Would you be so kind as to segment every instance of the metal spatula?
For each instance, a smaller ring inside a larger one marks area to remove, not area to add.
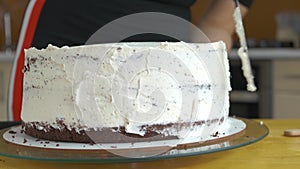
[[[242,64],[242,68],[245,79],[246,77],[247,83],[247,90],[250,91],[256,91],[256,87],[254,83],[254,79],[251,68],[250,61],[248,55],[248,51],[245,33],[243,25],[241,12],[238,0],[235,0],[236,8],[234,12],[234,19],[236,23],[235,26],[237,35],[238,35],[241,47],[238,50],[238,54],[241,60]]]

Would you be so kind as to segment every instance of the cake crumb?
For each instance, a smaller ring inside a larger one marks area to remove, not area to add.
[[[56,143],[56,147],[59,147],[61,145],[57,144]]]
[[[264,124],[263,121],[260,121],[260,125],[263,125]]]
[[[24,137],[23,144],[27,143],[27,141]]]
[[[217,130],[216,132],[212,134],[212,137],[218,137],[219,132]]]
[[[11,130],[7,133],[12,134],[16,134],[17,132]]]

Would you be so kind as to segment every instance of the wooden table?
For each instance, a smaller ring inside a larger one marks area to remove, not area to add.
[[[229,168],[233,169],[236,168],[240,169],[255,168],[289,169],[290,168],[294,169],[300,167],[300,137],[287,137],[283,136],[283,132],[285,129],[296,128],[300,128],[300,119],[295,119],[291,120],[258,120],[264,122],[269,127],[270,131],[268,136],[262,140],[256,143],[236,149],[203,155],[154,161],[149,162],[131,163],[109,164],[91,164],[69,163],[65,163],[47,162],[26,160],[10,158],[0,156],[0,169],[31,169],[35,168],[44,169],[48,169],[53,168],[58,169],[73,168],[71,169],[102,168],[111,169],[116,168],[120,168],[124,169],[129,168],[141,168],[145,169],[152,168],[168,168],[187,169],[214,168],[212,169],[221,168]]]

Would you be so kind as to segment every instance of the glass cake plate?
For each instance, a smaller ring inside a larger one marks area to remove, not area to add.
[[[104,146],[96,144],[68,143],[69,142],[57,142],[39,139],[31,137],[22,132],[21,126],[17,126],[0,130],[0,134],[2,137],[0,139],[0,155],[15,158],[50,161],[71,162],[92,162],[103,163],[126,162],[132,162],[147,161],[171,158],[205,154],[232,149],[248,145],[256,142],[267,136],[269,131],[265,125],[256,121],[243,118],[236,118],[231,117],[228,119],[229,127],[211,137],[208,141],[202,142],[195,142],[191,139],[189,142],[181,143],[177,146],[172,148],[169,147],[166,149],[165,143],[173,140],[157,141],[153,141],[153,144],[133,143],[116,143]],[[130,154],[142,154],[139,156],[130,157]],[[163,152],[156,155],[150,156],[148,154],[155,154],[155,152]]]

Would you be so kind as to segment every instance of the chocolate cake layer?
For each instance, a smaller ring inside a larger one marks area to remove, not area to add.
[[[224,120],[224,118],[216,119],[204,121],[199,121],[191,123],[171,123],[164,125],[158,125],[142,126],[141,130],[145,131],[145,135],[143,136],[136,134],[128,133],[125,131],[125,127],[111,128],[101,128],[101,130],[90,129],[80,130],[73,128],[69,128],[62,123],[60,128],[58,129],[52,127],[43,123],[38,122],[22,123],[25,133],[31,136],[36,138],[49,140],[56,141],[70,142],[91,143],[118,143],[139,142],[152,141],[174,139],[178,138],[178,137],[167,132],[176,130],[179,131],[184,128],[189,128],[193,127],[198,126],[208,125],[216,123],[222,123]]]

